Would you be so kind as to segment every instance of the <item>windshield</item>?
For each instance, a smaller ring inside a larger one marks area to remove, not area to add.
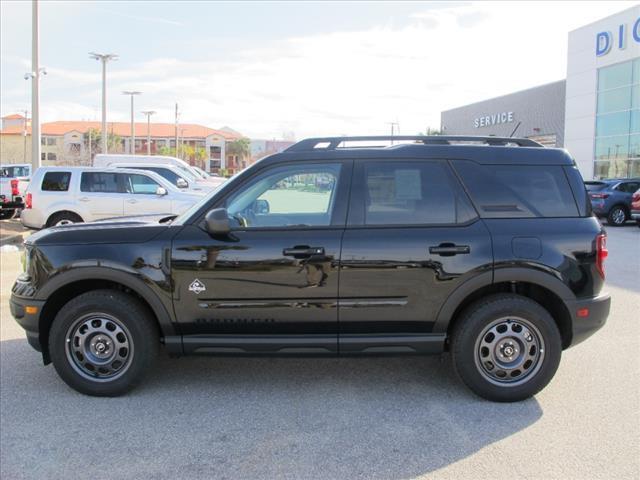
[[[226,186],[236,178],[242,172],[239,172],[230,177],[228,181],[215,187],[211,192],[203,196],[202,199],[195,204],[187,210],[178,216],[172,223],[174,225],[182,225],[193,215],[201,208],[211,200],[221,187]]]

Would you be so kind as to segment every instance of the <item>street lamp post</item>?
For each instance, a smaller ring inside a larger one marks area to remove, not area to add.
[[[131,136],[129,154],[135,155],[135,133],[134,110],[134,96],[141,94],[143,92],[135,91],[123,91],[122,94],[125,95],[129,95],[131,100]]]
[[[151,115],[155,114],[157,112],[150,110],[148,111],[144,111],[140,112],[147,116],[147,155],[151,155],[151,145],[150,124],[150,119]]]
[[[118,55],[109,53],[107,54],[101,54],[93,52],[89,52],[90,58],[101,61],[102,65],[102,114],[101,137],[101,153],[108,153],[107,144],[107,139],[108,135],[106,122],[106,64],[111,60],[117,60]]]

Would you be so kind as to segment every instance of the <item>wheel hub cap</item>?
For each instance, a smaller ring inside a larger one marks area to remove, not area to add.
[[[476,343],[475,363],[481,374],[492,383],[502,385],[506,384],[513,385],[524,383],[539,370],[544,356],[544,345],[541,334],[533,324],[525,319],[517,317],[510,317],[496,320],[488,325],[482,332]]]
[[[90,314],[82,317],[75,321],[69,329],[66,338],[66,352],[67,358],[74,369],[84,377],[96,381],[109,381],[119,377],[129,368],[133,354],[133,347],[129,331],[117,318],[107,314]]]

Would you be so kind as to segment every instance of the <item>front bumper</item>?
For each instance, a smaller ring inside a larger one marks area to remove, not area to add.
[[[40,342],[39,331],[39,325],[40,315],[45,302],[44,300],[35,300],[27,298],[19,297],[12,293],[10,300],[10,310],[12,315],[20,326],[25,329],[28,342],[34,349],[40,352],[42,351],[42,346]],[[27,313],[27,307],[34,307],[37,309],[36,313]]]
[[[575,300],[567,303],[567,305],[570,310],[572,317],[572,338],[570,346],[576,345],[589,337],[603,326],[605,323],[610,311],[611,298],[609,294],[605,293],[592,298]],[[585,308],[589,313],[585,316],[578,316],[579,311],[584,312]]]

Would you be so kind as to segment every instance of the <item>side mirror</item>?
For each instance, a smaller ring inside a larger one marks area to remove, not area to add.
[[[217,208],[209,211],[205,217],[205,225],[207,232],[213,235],[225,235],[229,234],[231,230],[229,220],[228,213],[225,208]]]
[[[189,185],[187,181],[181,178],[178,178],[176,182],[176,186],[179,188],[188,188]]]
[[[168,194],[167,190],[163,187],[158,186],[156,190],[156,195],[163,196]]]
[[[254,214],[258,215],[262,215],[269,214],[270,210],[270,205],[268,201],[264,199],[259,199],[254,202],[253,206],[253,210]]]

